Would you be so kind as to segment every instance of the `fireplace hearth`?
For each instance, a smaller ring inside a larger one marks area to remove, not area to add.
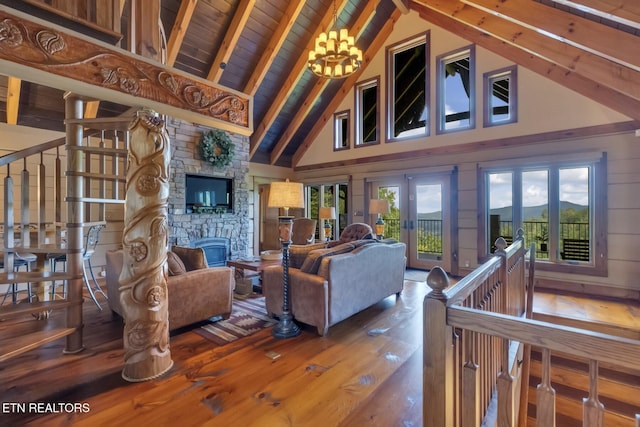
[[[206,256],[208,267],[220,266],[225,266],[230,254],[230,239],[222,237],[206,237],[204,238],[195,239],[190,242],[190,246],[203,248]]]

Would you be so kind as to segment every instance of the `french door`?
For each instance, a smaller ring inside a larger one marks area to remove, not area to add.
[[[429,270],[438,265],[448,272],[457,269],[457,263],[453,262],[456,251],[452,244],[454,226],[453,222],[456,196],[452,192],[455,186],[451,173],[444,174],[407,176],[402,178],[390,178],[379,181],[372,182],[370,197],[387,199],[390,203],[390,213],[383,215],[385,226],[384,237],[394,238],[405,243],[407,247],[407,267]]]

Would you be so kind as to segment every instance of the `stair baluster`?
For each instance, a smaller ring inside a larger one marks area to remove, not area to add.
[[[539,425],[544,426],[555,427],[556,423],[555,417],[556,411],[555,404],[556,406],[555,398],[556,392],[554,388],[552,387],[550,377],[551,361],[550,350],[546,348],[542,348],[542,374],[541,383],[538,385],[536,394],[537,398],[536,409],[537,407],[537,421]]]
[[[604,406],[598,399],[598,360],[589,360],[589,397],[583,399],[583,427],[602,427],[604,422]]]

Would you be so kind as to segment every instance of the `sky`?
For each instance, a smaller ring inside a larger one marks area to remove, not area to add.
[[[559,178],[560,190],[560,200],[574,203],[582,205],[588,205],[588,168],[572,168],[570,169],[561,169]],[[537,206],[547,204],[548,194],[548,180],[546,171],[528,171],[523,173],[523,206]],[[511,174],[507,173],[493,174],[490,177],[490,208],[499,208],[511,205],[512,189]]]
[[[572,168],[570,169],[561,169],[559,178],[560,182],[560,200],[567,201],[586,206],[588,205],[588,168]],[[547,204],[548,190],[547,170],[523,172],[523,206],[538,206]],[[497,173],[491,175],[490,184],[490,208],[497,208],[511,206],[512,190],[511,173]],[[430,185],[416,185],[416,200],[418,213],[428,213],[442,211],[442,187],[438,184]],[[399,200],[398,187],[386,187],[395,194],[395,206],[399,207]]]

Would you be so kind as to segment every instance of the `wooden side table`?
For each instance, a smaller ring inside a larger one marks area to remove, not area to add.
[[[258,258],[253,260],[241,260],[243,259],[229,260],[227,262],[227,266],[235,267],[235,271],[236,279],[245,278],[247,275],[246,271],[250,271],[257,272],[259,276],[260,283],[262,283],[262,272],[267,268],[274,266],[278,266],[282,264],[282,260],[272,260],[266,261]],[[260,293],[261,291],[261,284],[260,286]]]

